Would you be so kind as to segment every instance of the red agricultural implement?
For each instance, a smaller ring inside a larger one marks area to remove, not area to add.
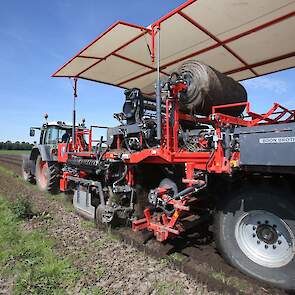
[[[230,263],[247,274],[282,288],[295,289],[295,203],[294,199],[295,147],[295,112],[276,103],[266,114],[258,114],[251,110],[246,91],[238,81],[294,67],[294,43],[295,7],[293,1],[220,1],[190,0],[147,28],[118,21],[55,73],[53,77],[69,77],[75,80],[75,98],[77,94],[77,79],[85,79],[125,88],[125,101],[122,112],[113,116],[121,123],[115,127],[92,126],[88,129],[76,126],[75,109],[71,136],[68,141],[57,144],[56,174],[59,179],[60,191],[73,193],[73,202],[76,209],[99,223],[114,226],[130,226],[133,231],[150,231],[159,242],[196,231],[200,226],[207,227],[213,223],[216,244],[219,250]],[[107,136],[98,140],[93,139],[96,128],[106,130]]]

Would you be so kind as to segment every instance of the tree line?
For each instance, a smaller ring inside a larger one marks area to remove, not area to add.
[[[17,141],[15,142],[7,141],[5,142],[0,142],[0,150],[31,150],[33,146],[34,145],[28,142],[21,142]]]

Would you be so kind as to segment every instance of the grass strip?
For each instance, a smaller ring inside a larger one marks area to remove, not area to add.
[[[6,155],[19,155],[26,154],[30,154],[31,150],[0,150],[0,156],[1,154]]]
[[[58,257],[54,251],[54,241],[50,239],[47,235],[38,231],[24,231],[21,227],[21,221],[13,211],[11,205],[7,202],[3,196],[0,196],[0,275],[7,278],[13,279],[13,294],[67,294],[72,293],[75,283],[80,278],[80,273],[72,266],[70,261],[66,259]]]

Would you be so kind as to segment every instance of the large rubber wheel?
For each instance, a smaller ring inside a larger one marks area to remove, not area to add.
[[[218,212],[215,217],[215,234],[216,246],[228,262],[246,274],[260,280],[274,285],[280,288],[291,290],[295,290],[295,198],[288,192],[273,189],[264,187],[246,187],[234,195],[236,196],[230,196],[227,201]]]
[[[28,163],[27,165],[26,160],[23,160],[22,165],[22,178],[27,182],[32,183],[30,184],[34,184],[36,183],[34,175],[31,172],[29,168],[28,170]]]
[[[59,170],[56,164],[52,162],[47,162],[42,160],[41,156],[38,156],[36,163],[36,181],[38,186],[41,191],[48,192],[53,194],[57,194],[59,191]]]

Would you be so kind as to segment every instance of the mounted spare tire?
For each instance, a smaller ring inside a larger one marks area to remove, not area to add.
[[[38,156],[36,163],[36,182],[38,186],[39,189],[44,192],[48,192],[52,194],[57,194],[59,191],[59,181],[60,179],[58,166],[54,162],[50,162],[44,161],[42,160],[41,156]]]
[[[228,262],[246,274],[277,287],[289,290],[295,290],[295,199],[289,192],[278,190],[263,186],[264,187],[245,187],[233,196],[229,196],[228,201],[220,209],[215,217],[215,234],[216,246]]]

